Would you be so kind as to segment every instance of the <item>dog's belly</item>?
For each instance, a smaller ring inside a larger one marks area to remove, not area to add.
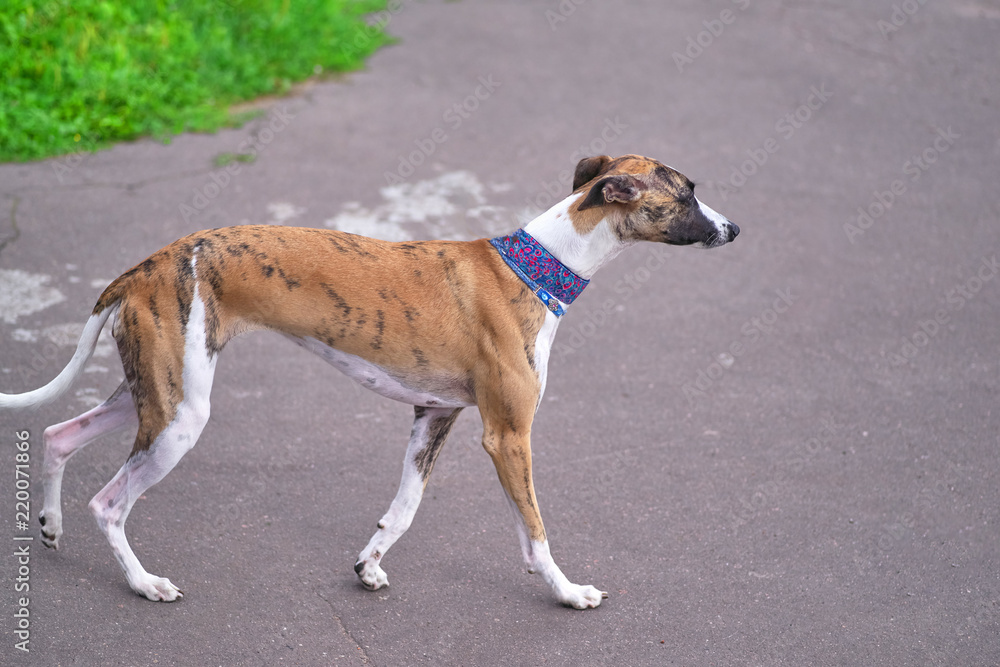
[[[468,387],[458,380],[429,373],[419,378],[399,378],[385,369],[358,356],[331,347],[313,337],[304,337],[286,336],[291,340],[302,347],[316,354],[364,387],[382,396],[411,405],[427,407],[467,407],[475,404]]]

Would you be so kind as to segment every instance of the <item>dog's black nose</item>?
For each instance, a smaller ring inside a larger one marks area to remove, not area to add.
[[[740,231],[739,227],[734,223],[729,222],[729,226],[728,237],[727,241],[732,242],[736,237]]]

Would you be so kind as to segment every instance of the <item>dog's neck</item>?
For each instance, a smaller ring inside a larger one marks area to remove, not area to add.
[[[588,234],[581,234],[575,229],[568,210],[583,195],[575,193],[555,205],[524,226],[524,230],[537,240],[545,249],[580,277],[588,280],[605,264],[634,242],[624,242],[615,235],[606,219],[601,220]]]

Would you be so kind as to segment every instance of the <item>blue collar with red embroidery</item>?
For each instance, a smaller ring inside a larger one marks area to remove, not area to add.
[[[523,229],[519,229],[512,234],[488,240],[497,250],[504,261],[545,305],[552,312],[558,317],[564,314],[563,304],[571,304],[590,282],[578,276],[544,248],[541,244]]]

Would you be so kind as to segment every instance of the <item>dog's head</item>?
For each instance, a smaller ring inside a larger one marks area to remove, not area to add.
[[[707,248],[718,247],[734,240],[739,232],[739,227],[697,199],[694,194],[694,184],[683,174],[653,159],[635,155],[626,155],[618,158],[603,156],[585,158],[578,163],[573,182],[574,192],[583,193],[570,207],[568,212],[578,233],[586,234],[603,220],[607,220],[614,234],[622,241],[650,241]]]

